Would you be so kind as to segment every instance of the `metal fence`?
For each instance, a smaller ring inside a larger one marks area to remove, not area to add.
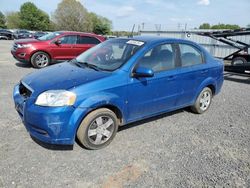
[[[197,35],[195,32],[206,32],[219,31],[217,30],[193,30],[179,31],[173,30],[171,31],[140,31],[141,36],[142,35],[154,35],[167,37],[172,38],[178,38],[190,40],[195,42],[201,45],[209,51],[213,56],[221,58],[225,57],[230,54],[238,50],[235,48],[220,42],[209,37]],[[250,44],[250,36],[248,35],[244,35],[240,36],[236,36],[232,37],[232,39],[241,41]]]

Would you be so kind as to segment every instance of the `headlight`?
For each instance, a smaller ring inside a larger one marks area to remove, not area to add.
[[[32,46],[31,44],[18,44],[17,47],[20,48],[28,48]]]
[[[50,90],[45,92],[44,92],[39,95],[35,103],[36,105],[43,106],[56,107],[65,106],[69,106],[73,105],[76,99],[76,97],[75,93],[70,92],[65,90]]]

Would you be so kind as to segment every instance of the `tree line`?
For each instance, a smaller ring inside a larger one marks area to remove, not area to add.
[[[92,12],[88,12],[88,11],[79,1],[75,0],[62,0],[57,6],[57,8],[54,13],[50,16],[46,13],[40,9],[32,2],[27,2],[21,5],[20,10],[16,12],[9,12],[4,15],[0,10],[0,28],[16,29],[17,28],[31,30],[43,31],[66,30],[86,32],[93,32],[97,34],[107,34],[111,33],[112,26],[112,22],[108,19],[104,17],[98,15]]]
[[[242,28],[238,25],[234,24],[224,24],[220,23],[215,25],[211,25],[208,23],[204,23],[198,27],[200,28],[198,29],[231,29],[233,30]],[[249,24],[245,27],[250,28],[250,24]]]

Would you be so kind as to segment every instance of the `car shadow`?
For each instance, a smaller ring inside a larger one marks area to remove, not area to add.
[[[180,113],[185,112],[192,113],[192,112],[189,107],[188,107],[181,109],[170,112],[165,113],[163,114],[148,118],[141,120],[131,123],[121,126],[118,128],[118,132],[126,130],[132,128],[139,126],[143,124],[151,122],[164,118]]]
[[[187,107],[182,109],[181,109],[170,112],[169,112],[159,115],[149,118],[148,118],[138,121],[124,125],[119,127],[117,132],[123,131],[129,129],[142,125],[146,123],[148,123],[154,121],[170,116],[172,116],[172,115],[184,112],[193,113],[189,107]],[[75,140],[78,145],[82,148],[88,150],[92,150],[90,149],[89,149],[83,146],[80,142],[76,136],[76,139]]]
[[[17,62],[14,64],[18,67],[25,68],[32,68],[32,66],[28,63]]]
[[[224,75],[224,79],[228,81],[230,81],[246,84],[250,84],[250,74],[232,73],[234,72],[225,72]]]
[[[35,142],[42,147],[46,149],[57,151],[68,151],[66,150],[70,151],[73,150],[73,145],[60,145],[50,144],[42,142],[34,137],[30,136],[34,142]]]

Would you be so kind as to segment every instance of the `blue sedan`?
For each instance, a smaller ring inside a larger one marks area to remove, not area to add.
[[[223,63],[219,60],[212,57],[205,49],[193,42],[184,40],[155,37],[135,37],[133,38],[126,38],[112,39],[102,43],[90,49],[71,61],[49,67],[26,76],[15,86],[13,94],[16,109],[31,136],[43,142],[54,144],[74,145],[76,135],[82,145],[90,149],[99,149],[108,145],[115,136],[119,126],[178,109],[190,106],[193,111],[200,114],[208,110],[213,96],[220,92],[223,82]]]

